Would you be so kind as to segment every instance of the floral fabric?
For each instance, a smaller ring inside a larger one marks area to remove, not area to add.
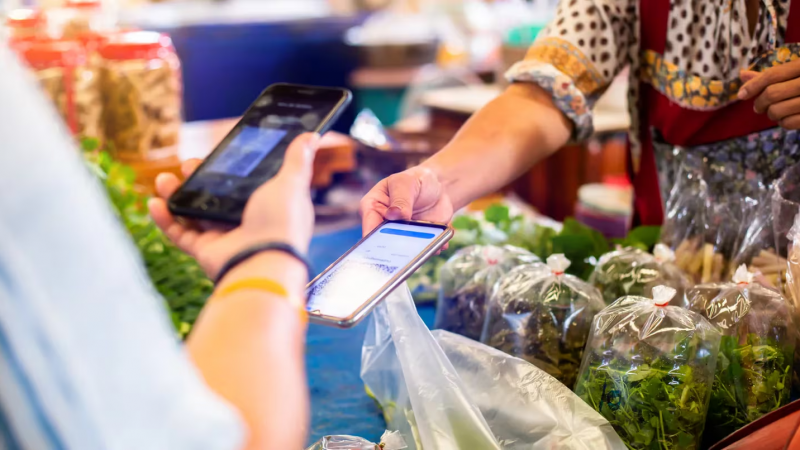
[[[536,83],[551,94],[555,104],[575,125],[575,130],[573,134],[573,140],[579,141],[587,139],[593,132],[592,118],[590,112],[590,97],[586,96],[577,86],[573,79],[550,64],[543,63],[533,60],[527,60],[518,63],[510,69],[508,76],[512,81],[527,81]]]
[[[742,83],[738,78],[725,81],[713,79],[687,73],[654,51],[646,51],[643,58],[642,71],[642,78],[663,94],[682,107],[695,110],[715,110],[736,100],[738,91]],[[800,44],[793,43],[767,53],[756,59],[749,68],[756,71],[761,71],[767,68],[800,58]]]
[[[640,48],[640,2],[645,0],[560,0],[554,19],[542,32],[530,50],[524,62],[513,67],[506,76],[513,81],[537,82],[553,92],[552,86],[561,85],[560,94],[554,94],[555,103],[575,124],[574,138],[584,139],[592,134],[591,110],[597,98],[624,67],[630,66],[630,88],[629,103],[632,130],[638,129],[639,117],[638,81],[643,80],[683,107],[699,110],[716,110],[736,100],[739,70],[750,67],[764,67],[797,58],[800,53],[797,46],[783,44],[791,0],[763,0],[751,32],[748,25],[745,0],[671,0],[667,29],[666,47],[662,55]],[[635,166],[638,152],[638,136],[632,134],[631,141]],[[564,87],[564,76],[572,80],[571,86]],[[554,69],[542,70],[547,65]]]

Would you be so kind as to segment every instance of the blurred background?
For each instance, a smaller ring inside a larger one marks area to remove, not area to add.
[[[553,14],[557,1],[551,0],[3,0],[4,38],[36,74],[77,138],[112,150],[113,156],[136,169],[138,185],[147,190],[156,172],[177,169],[180,159],[206,155],[233,125],[236,119],[267,85],[278,81],[350,88],[354,93],[354,104],[326,138],[316,165],[314,184],[318,216],[322,221],[354,217],[359,196],[381,178],[417,163],[439,150],[472,113],[500,93],[505,84],[502,72],[525,55],[526,49]],[[630,124],[625,101],[627,81],[624,73],[596,107],[596,135],[587,143],[569,147],[541,163],[498,195],[516,195],[544,215],[560,220],[573,215],[613,235],[624,235],[630,215],[630,191],[625,174],[625,132]],[[364,139],[352,139],[348,135],[357,114],[362,113],[360,124],[378,124],[390,137],[391,146],[380,148]]]

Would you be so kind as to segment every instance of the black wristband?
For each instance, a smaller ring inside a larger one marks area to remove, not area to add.
[[[240,264],[253,256],[266,251],[275,251],[284,253],[293,257],[302,263],[306,268],[309,278],[312,272],[312,267],[308,259],[294,247],[288,244],[280,242],[267,242],[269,243],[258,244],[248,248],[236,254],[225,263],[220,270],[216,278],[216,283],[219,283],[227,273]]]

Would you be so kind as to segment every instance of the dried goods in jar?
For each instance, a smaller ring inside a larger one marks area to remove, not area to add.
[[[129,160],[149,159],[173,151],[178,142],[181,119],[181,91],[180,64],[168,37],[159,33],[145,32],[129,32],[113,36],[98,50],[103,59],[102,84],[104,99],[104,127],[107,140],[116,156]]]

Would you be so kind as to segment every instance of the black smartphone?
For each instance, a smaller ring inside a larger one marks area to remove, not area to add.
[[[386,221],[361,240],[346,253],[308,284],[306,292],[308,299],[306,308],[311,322],[341,328],[348,328],[354,326],[395,289],[448,242],[453,235],[453,230],[446,225],[414,221]]]
[[[260,186],[278,173],[289,145],[296,137],[305,132],[325,133],[329,129],[351,101],[352,95],[347,89],[318,87],[288,84],[275,84],[268,87],[245,112],[242,118],[227,136],[223,139],[209,156],[170,198],[168,202],[169,209],[174,215],[236,224],[240,223],[244,208],[251,194]]]

